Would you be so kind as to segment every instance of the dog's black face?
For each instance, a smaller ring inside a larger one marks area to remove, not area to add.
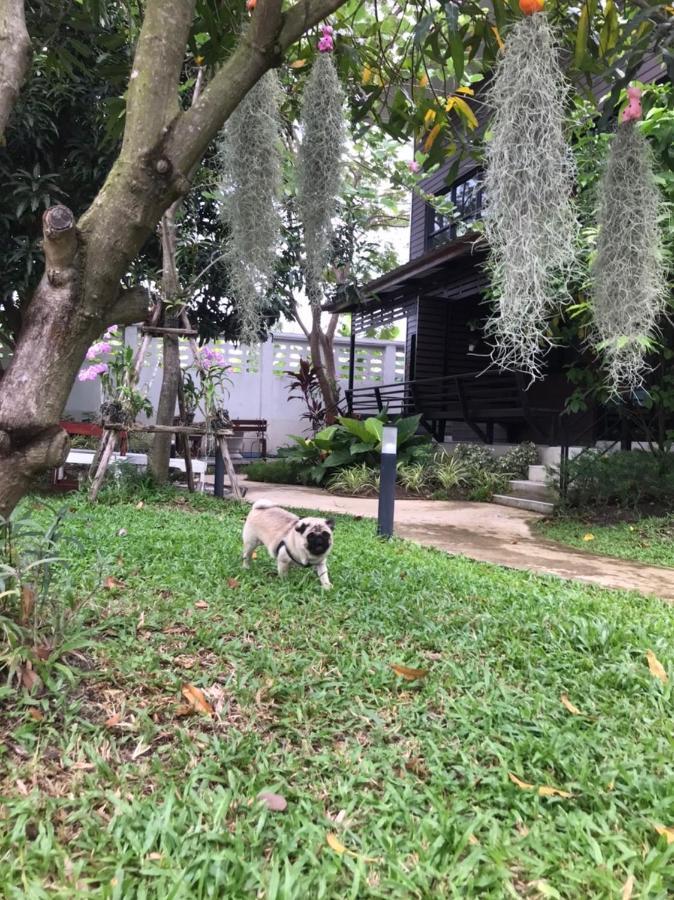
[[[330,549],[332,542],[332,529],[334,526],[334,520],[328,519],[322,522],[314,523],[301,522],[297,525],[295,530],[300,534],[304,535],[307,549],[312,556],[317,557],[324,555]]]

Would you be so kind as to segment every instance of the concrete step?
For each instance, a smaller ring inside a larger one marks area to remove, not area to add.
[[[552,514],[554,507],[553,503],[524,497],[511,496],[505,495],[494,495],[493,502],[500,505],[506,506],[547,515]]]
[[[555,500],[555,492],[552,487],[543,482],[528,480],[512,480],[507,483],[513,495],[531,499],[550,501]]]
[[[540,483],[546,483],[548,478],[548,473],[545,465],[530,465],[528,468],[528,475],[529,481]]]

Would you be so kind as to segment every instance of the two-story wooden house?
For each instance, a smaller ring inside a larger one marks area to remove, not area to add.
[[[455,206],[455,216],[447,220],[415,193],[411,203],[410,261],[334,302],[329,310],[352,315],[352,361],[358,333],[402,319],[406,320],[406,361],[404,382],[356,389],[350,383],[347,400],[350,413],[364,415],[386,408],[391,414],[421,413],[423,425],[439,440],[478,440],[490,443],[532,440],[539,444],[591,444],[601,438],[622,436],[624,444],[629,440],[619,408],[590,409],[581,414],[563,415],[567,398],[574,391],[565,373],[580,351],[559,346],[547,355],[544,379],[531,385],[526,377],[493,368],[483,328],[490,311],[486,295],[488,280],[484,267],[488,252],[486,242],[473,226],[481,217],[484,201],[479,171],[471,160],[463,161],[452,184],[446,182],[453,160],[449,159],[445,167],[421,183],[426,194],[449,193]],[[661,63],[654,61],[643,66],[637,77],[642,81],[659,81],[664,75]],[[606,85],[596,84],[597,97],[606,93]]]

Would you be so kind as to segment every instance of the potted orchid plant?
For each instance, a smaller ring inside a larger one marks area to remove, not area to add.
[[[85,382],[100,379],[103,396],[103,402],[100,409],[102,423],[131,424],[142,411],[147,415],[152,415],[152,406],[148,398],[136,389],[137,378],[134,366],[132,347],[124,344],[118,335],[119,326],[113,325],[106,331],[101,340],[93,344],[87,352],[86,360],[91,364],[79,372],[78,381]]]

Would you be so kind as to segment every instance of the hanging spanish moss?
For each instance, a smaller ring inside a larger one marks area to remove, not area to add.
[[[498,308],[487,327],[494,343],[493,358],[501,368],[528,373],[534,379],[540,376],[541,361],[550,344],[547,324],[568,296],[567,284],[576,256],[577,220],[572,198],[575,171],[572,155],[565,139],[565,109],[569,88],[560,65],[554,34],[545,14],[537,13],[520,20],[512,30],[496,69],[489,99],[494,111],[491,139],[486,142],[485,194],[486,198],[485,232],[491,248],[490,271]]]
[[[629,392],[641,385],[646,367],[645,356],[658,328],[658,320],[664,311],[666,298],[665,287],[666,283],[662,237],[658,224],[660,197],[654,174],[652,154],[647,141],[632,118],[625,116],[611,144],[605,170],[599,187],[597,252],[592,271],[593,280],[594,346],[603,354],[609,390],[614,394]]]
[[[281,157],[279,112],[281,100],[281,91],[275,70],[271,70],[264,75],[246,95],[228,121],[221,144],[223,215],[230,232],[224,259],[229,270],[231,296],[240,323],[239,336],[242,343],[250,345],[259,341],[264,303],[273,276],[280,236],[280,220],[278,205],[281,186]]]
[[[315,61],[304,92],[302,107],[302,140],[298,156],[298,204],[305,237],[306,267],[306,287],[309,300],[314,307],[320,306],[322,294],[321,281],[330,259],[332,236],[332,218],[335,213],[341,178],[341,161],[345,139],[343,106],[344,96],[330,52],[322,51]]]

